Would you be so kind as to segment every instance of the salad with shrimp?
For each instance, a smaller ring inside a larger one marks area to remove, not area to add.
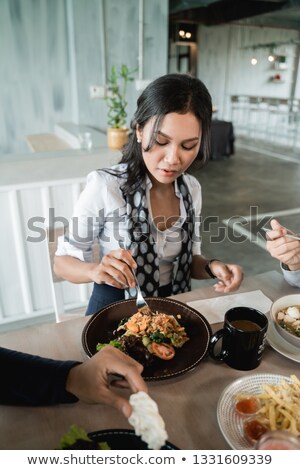
[[[150,365],[155,357],[164,360],[170,360],[174,358],[176,349],[182,347],[189,339],[184,327],[179,324],[180,314],[175,316],[159,312],[152,312],[148,307],[143,307],[136,313],[128,318],[122,319],[114,333],[114,339],[108,343],[118,348],[140,362],[144,365]],[[98,343],[96,349],[99,350],[107,344]]]

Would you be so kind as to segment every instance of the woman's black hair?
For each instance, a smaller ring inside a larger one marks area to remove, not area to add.
[[[128,171],[126,183],[122,187],[125,193],[129,193],[141,184],[145,177],[146,173],[146,168],[143,160],[142,153],[141,144],[137,142],[136,135],[136,128],[143,129],[146,124],[151,118],[155,117],[155,120],[150,141],[146,150],[149,150],[155,142],[155,135],[159,129],[160,124],[164,116],[170,113],[174,113],[185,114],[189,112],[193,113],[202,125],[202,137],[199,152],[195,160],[199,166],[203,166],[208,162],[210,155],[210,150],[211,136],[210,132],[212,111],[212,103],[210,94],[202,81],[186,74],[168,74],[158,78],[150,83],[138,98],[136,111],[130,125],[132,131],[130,135],[128,144],[123,149],[121,163],[127,163]]]

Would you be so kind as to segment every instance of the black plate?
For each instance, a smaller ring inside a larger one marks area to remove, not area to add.
[[[110,429],[106,430],[102,430],[89,433],[88,436],[93,440],[97,442],[106,442],[111,449],[112,450],[149,450],[147,444],[138,437],[133,430],[121,429]],[[160,449],[162,450],[180,450],[175,446],[167,441],[165,446]]]
[[[201,362],[203,358],[207,355],[211,335],[211,328],[207,320],[199,312],[183,303],[169,298],[151,297],[146,299],[151,309],[152,310],[174,315],[182,326],[185,327],[187,334],[190,339],[180,348],[176,349],[176,355],[172,360],[166,361],[158,359],[150,366],[145,366],[143,373],[144,380],[159,380],[171,378],[182,374],[192,369]],[[132,315],[137,312],[135,299],[131,299],[112,303],[92,316],[85,326],[82,335],[82,342],[84,350],[89,357],[93,356],[96,352],[96,346],[98,342],[103,343],[109,342],[113,336],[113,332],[117,327],[121,319]],[[178,314],[182,318],[177,318]]]

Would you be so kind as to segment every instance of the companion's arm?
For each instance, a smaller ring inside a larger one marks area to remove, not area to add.
[[[60,361],[49,359],[4,348],[0,348],[0,369],[3,380],[0,389],[0,403],[8,405],[28,405],[32,406],[47,405],[51,405],[61,403],[71,403],[79,400],[74,395],[67,392],[65,387],[68,374],[71,368],[80,363],[73,361]]]

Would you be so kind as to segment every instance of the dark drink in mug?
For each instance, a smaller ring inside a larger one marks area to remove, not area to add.
[[[256,309],[248,307],[234,307],[227,311],[225,315],[223,328],[217,331],[212,337],[210,345],[210,356],[217,361],[223,361],[232,368],[240,370],[251,370],[256,368],[260,364],[265,344],[268,325],[268,319],[263,313]],[[216,344],[222,339],[221,351],[217,354],[215,351]]]

